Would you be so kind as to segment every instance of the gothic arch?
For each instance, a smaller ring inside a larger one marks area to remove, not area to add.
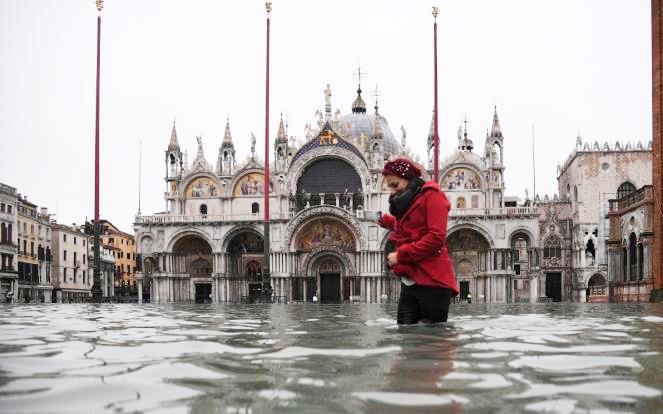
[[[475,231],[481,235],[488,243],[491,249],[495,247],[494,241],[490,235],[489,231],[483,226],[479,224],[464,222],[457,222],[448,228],[447,235],[447,239],[454,233],[461,230],[466,229]]]
[[[344,252],[339,249],[332,247],[321,247],[321,248],[313,250],[303,262],[301,270],[308,276],[312,276],[314,268],[318,261],[322,260],[326,257],[330,256],[338,259],[341,263],[341,277],[343,277],[356,274],[354,267]]]
[[[522,226],[518,226],[512,230],[508,237],[509,246],[512,246],[513,237],[519,233],[522,233],[528,236],[529,240],[528,248],[533,248],[537,247],[538,243],[532,232],[528,227]]]
[[[200,178],[206,178],[210,180],[215,184],[217,193],[213,196],[203,198],[215,198],[221,195],[222,188],[221,184],[218,179],[215,175],[209,172],[205,171],[199,171],[201,172],[196,172],[188,176],[180,183],[179,188],[179,196],[181,200],[187,199],[187,192],[191,184],[195,181]]]
[[[617,199],[619,199],[633,192],[637,191],[637,186],[632,182],[633,181],[628,179],[624,181],[618,186],[618,187],[616,191],[617,193]]]
[[[315,162],[325,158],[335,158],[346,162],[356,171],[360,178],[362,183],[362,191],[365,195],[371,191],[371,175],[365,160],[352,152],[341,148],[337,146],[322,146],[310,150],[295,160],[290,166],[288,172],[288,189],[292,194],[296,194],[297,190],[297,184],[304,171],[307,167]]]
[[[295,242],[297,233],[307,224],[313,220],[321,218],[331,218],[339,221],[349,229],[355,238],[356,251],[368,250],[367,238],[360,224],[354,215],[342,208],[328,205],[310,207],[303,210],[290,221],[284,231],[284,236],[282,246],[282,251],[291,251]]]
[[[262,180],[264,181],[264,170],[256,167],[251,168],[247,168],[237,172],[234,175],[227,190],[226,189],[228,196],[233,197],[243,197],[243,195],[234,195],[235,189],[241,179],[251,174],[259,174],[263,176]],[[270,184],[270,195],[276,195],[278,190],[278,186],[276,184],[277,181],[273,175],[270,170],[269,180]],[[262,197],[264,194],[257,194],[253,195],[249,195],[254,197],[258,196]]]
[[[264,243],[264,237],[262,229],[259,225],[253,225],[248,224],[244,225],[238,225],[229,230],[225,235],[222,241],[221,246],[221,252],[226,252],[228,249],[230,243],[234,237],[242,233],[248,232],[256,234],[262,238]]]
[[[166,252],[173,252],[173,248],[178,241],[185,237],[190,236],[195,236],[199,237],[205,241],[211,248],[213,253],[215,252],[214,245],[211,237],[205,232],[196,228],[190,227],[178,231],[171,236],[167,244]]]

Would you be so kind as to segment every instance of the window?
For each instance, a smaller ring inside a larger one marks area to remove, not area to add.
[[[558,237],[550,236],[544,243],[544,258],[561,258],[561,242]]]
[[[7,213],[12,213],[12,207],[11,205],[7,205]]]
[[[201,215],[207,215],[207,206],[204,204],[202,204],[199,209]]]
[[[35,255],[34,250],[34,242],[31,242],[30,247],[31,247],[30,251],[30,255],[33,256]]]
[[[477,195],[472,195],[471,198],[471,208],[473,208],[474,209],[479,208],[479,196]]]
[[[131,258],[131,254],[129,253],[127,253],[127,259],[130,260]]]
[[[84,270],[82,272],[83,282],[85,285],[86,281],[86,271]]]
[[[74,235],[73,239],[73,243],[74,245],[77,244],[77,239]]]
[[[110,237],[108,239],[108,243],[110,244],[114,244],[114,238]]]
[[[617,198],[620,199],[625,196],[635,191],[637,191],[636,190],[635,186],[631,183],[627,181],[627,182],[622,183],[618,188],[617,193]]]
[[[63,260],[66,261],[67,259],[67,252],[65,249],[63,252]]]
[[[255,202],[253,203],[252,204],[252,213],[254,214],[258,214],[260,209],[259,207],[259,203]]]
[[[73,255],[73,260],[74,266],[78,267],[77,260],[77,252],[74,252]]]
[[[86,244],[86,242],[84,239],[82,242],[83,246],[87,245]]]
[[[26,255],[27,255],[27,241],[25,240],[23,240],[23,254]]]
[[[4,203],[0,203],[0,212],[5,212],[5,205]]]
[[[83,260],[83,264],[86,264],[86,256],[84,253],[82,259]]]
[[[25,222],[23,222],[23,233],[26,234],[27,234],[27,223]]]
[[[124,240],[122,239],[120,239],[122,245],[123,243],[124,245]]]
[[[67,278],[67,268],[63,268],[63,281],[66,282]]]
[[[35,231],[34,224],[32,224],[30,228],[30,234],[33,235],[34,235],[34,229]]]
[[[63,234],[63,241],[66,242],[67,240],[67,235],[65,234]]]

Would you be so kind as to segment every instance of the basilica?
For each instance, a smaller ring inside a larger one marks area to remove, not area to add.
[[[388,210],[388,192],[380,173],[385,161],[394,156],[412,156],[406,144],[406,133],[402,127],[399,142],[377,106],[369,111],[359,89],[347,115],[332,109],[330,87],[326,88],[324,109],[316,111],[315,122],[306,125],[304,143],[288,137],[281,118],[274,142],[268,189],[264,184],[264,161],[256,154],[254,136],[250,155],[243,158],[235,152],[230,126],[228,122],[214,165],[207,160],[199,137],[196,156],[190,163],[180,148],[175,124],[165,154],[167,211],[151,215],[138,215],[135,220],[138,268],[136,274],[141,302],[236,302],[256,300],[264,281],[264,245],[269,242],[269,283],[274,300],[290,302],[348,302],[379,303],[397,301],[401,283],[387,269],[384,254],[388,233],[368,218],[367,212]],[[510,197],[505,194],[504,138],[496,109],[481,152],[476,152],[466,129],[458,129],[458,149],[440,162],[440,184],[452,205],[449,219],[447,245],[461,289],[459,300],[499,303],[551,301],[600,301],[608,295],[608,202],[651,183],[651,145],[590,145],[578,137],[576,147],[564,166],[557,168],[559,194],[550,196]],[[270,195],[270,240],[263,239],[263,203],[265,191]],[[433,123],[428,136],[428,159],[421,162],[429,180],[433,171]],[[606,188],[601,196],[590,195],[593,181]],[[628,249],[614,248],[613,261],[629,254]],[[645,283],[652,278],[644,271],[637,279]],[[646,253],[639,260],[651,260]]]

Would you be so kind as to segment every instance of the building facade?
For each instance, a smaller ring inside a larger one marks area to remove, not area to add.
[[[274,296],[293,301],[358,301],[368,303],[397,300],[400,289],[399,281],[388,272],[384,257],[388,234],[373,222],[363,219],[363,211],[387,211],[389,193],[380,174],[384,162],[393,156],[410,156],[403,127],[399,143],[376,105],[373,114],[369,114],[359,91],[347,115],[332,110],[329,88],[325,93],[325,108],[316,112],[315,123],[306,125],[304,143],[289,137],[281,119],[273,144],[273,162],[270,166],[269,188],[264,188],[263,162],[255,153],[255,136],[250,155],[241,161],[235,152],[231,130],[227,122],[214,167],[207,161],[200,137],[195,158],[190,164],[180,148],[175,124],[165,154],[167,211],[149,216],[137,216],[135,222],[139,292],[144,300],[156,302],[184,301],[219,302],[250,300],[261,290],[264,243],[270,243],[270,282]],[[458,128],[458,148],[440,163],[440,185],[452,205],[448,226],[447,247],[452,258],[463,299],[470,293],[477,302],[586,301],[590,277],[599,273],[607,283],[607,221],[598,213],[621,184],[643,185],[651,181],[651,151],[640,146],[590,147],[579,145],[558,173],[560,195],[517,198],[506,196],[504,154],[508,145],[495,109],[481,152],[477,153],[465,127]],[[270,241],[263,240],[263,195],[268,190],[271,214]],[[428,138],[428,161],[423,161],[426,179],[432,176],[433,123]],[[602,196],[572,195],[573,187],[584,193],[599,188]]]
[[[18,281],[17,260],[18,248],[16,235],[17,225],[17,192],[16,188],[0,183],[0,256],[1,260],[0,273],[0,301],[5,302],[13,302],[18,295]]]
[[[106,250],[109,250],[114,258],[115,269],[114,283],[115,287],[121,288],[128,293],[129,288],[136,288],[136,281],[135,277],[136,267],[135,245],[134,236],[121,231],[107,220],[101,220],[102,231],[101,238],[101,242],[104,246]]]
[[[578,136],[575,148],[564,164],[558,170],[558,190],[566,200],[570,200],[570,212],[572,240],[571,251],[571,266],[573,273],[571,283],[573,300],[581,302],[590,301],[608,301],[608,277],[609,199],[619,199],[641,187],[652,183],[652,142],[646,146],[639,142],[635,144],[615,142],[615,145],[584,142]]]
[[[68,226],[52,222],[53,265],[54,269],[52,280],[54,301],[61,302],[78,302],[85,301],[91,295],[92,275],[88,259],[89,237],[75,225]]]
[[[51,277],[51,237],[50,218],[46,209],[38,213],[38,207],[19,194],[17,198],[17,228],[18,260],[18,293],[17,300],[21,302],[37,301],[42,302],[50,302],[52,294]]]

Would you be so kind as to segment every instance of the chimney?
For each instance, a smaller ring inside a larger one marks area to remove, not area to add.
[[[48,208],[46,207],[41,207],[41,215],[45,217],[48,216]]]

